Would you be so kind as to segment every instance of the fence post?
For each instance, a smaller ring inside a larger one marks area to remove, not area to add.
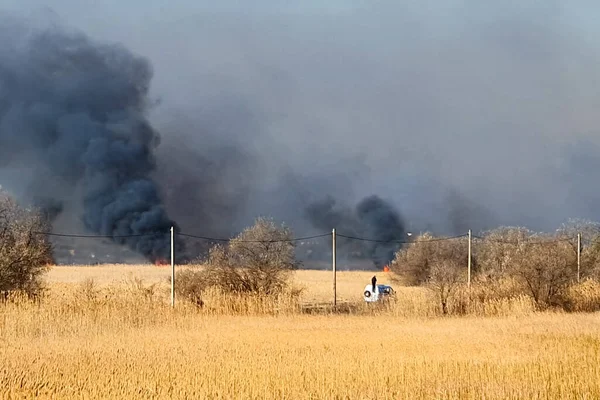
[[[336,263],[337,259],[336,258],[336,230],[335,227],[332,231],[332,261],[333,283],[333,303],[334,309],[335,309],[337,301],[336,288],[336,267],[337,269]]]
[[[472,233],[470,229],[469,228],[468,235],[468,286],[470,289],[471,283],[471,277],[472,257],[472,251],[471,247],[472,241]]]
[[[170,243],[171,265],[171,307],[175,307],[175,271],[174,248],[174,229],[172,226],[170,229]]]
[[[581,233],[578,233],[577,238],[577,281],[579,284],[580,280],[580,274],[581,254]]]

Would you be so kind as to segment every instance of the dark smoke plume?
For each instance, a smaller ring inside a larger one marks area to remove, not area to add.
[[[174,224],[166,213],[156,183],[148,177],[155,167],[154,152],[160,137],[147,120],[149,86],[152,72],[149,62],[119,46],[94,43],[84,35],[62,31],[56,27],[32,33],[14,23],[0,23],[0,167],[16,172],[8,176],[9,184],[16,187],[30,175],[29,185],[20,188],[21,196],[46,208],[48,215],[54,216],[61,211],[63,202],[80,195],[83,206],[82,224],[94,233],[110,236],[140,235],[133,237],[113,239],[118,243],[125,244],[151,259],[166,258],[169,253],[169,228]]]
[[[403,241],[406,237],[404,225],[398,212],[394,209],[392,205],[386,202],[377,196],[373,195],[362,200],[356,207],[356,211],[358,219],[366,235],[371,238],[381,242],[372,242],[368,248],[370,257],[378,268],[389,262],[393,259],[395,251],[399,248],[398,244],[384,242],[397,241]]]
[[[306,214],[316,229],[329,230],[335,228],[341,235],[371,240],[346,239],[342,237],[338,241],[338,247],[346,253],[359,258],[368,258],[372,260],[375,267],[379,269],[392,260],[395,252],[402,245],[396,242],[405,241],[406,233],[403,221],[399,213],[393,206],[376,195],[372,195],[361,200],[354,209],[339,204],[333,197],[329,196],[322,200],[310,204],[306,210]]]
[[[154,127],[161,132],[162,142],[156,151],[155,179],[169,215],[188,233],[218,237],[234,235],[260,215],[269,215],[292,226],[299,236],[321,233],[304,216],[305,207],[324,193],[334,193],[337,200],[332,209],[357,224],[356,204],[369,194],[380,193],[400,208],[410,231],[447,235],[491,229],[501,224],[551,232],[569,217],[599,219],[600,191],[595,184],[600,157],[600,98],[595,83],[600,80],[597,22],[600,5],[588,4],[586,11],[567,2],[483,2],[464,7],[464,2],[342,2],[287,4],[259,0],[250,3],[195,1],[173,2],[165,9],[158,0],[150,0],[141,14],[139,5],[128,2],[83,2],[76,0],[52,0],[51,17],[44,12],[48,0],[3,0],[0,9],[29,17],[42,7],[42,17],[82,30],[98,40],[119,43],[151,60],[154,72],[151,94],[162,101],[148,113]],[[77,168],[50,169],[65,152],[45,152],[43,162],[32,152],[16,151],[19,139],[32,137],[29,126],[43,127],[44,120],[9,117],[8,108],[16,108],[20,102],[8,97],[7,75],[31,75],[20,91],[42,98],[58,87],[34,61],[23,31],[13,22],[0,19],[0,103],[2,125],[20,133],[10,138],[12,150],[5,149],[8,140],[3,129],[0,153],[0,185],[29,200],[36,198],[51,205],[57,231],[79,232],[81,226],[61,226],[84,214],[82,180],[68,178]],[[132,64],[124,62],[114,75],[147,85],[149,80],[126,71]],[[78,79],[70,78],[56,96],[59,109]],[[84,69],[88,91],[110,90],[92,83],[95,66]],[[41,101],[41,112],[54,102]],[[322,223],[328,231],[334,225]]]

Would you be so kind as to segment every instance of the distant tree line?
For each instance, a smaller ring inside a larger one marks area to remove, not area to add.
[[[532,298],[539,309],[557,308],[572,309],[568,294],[570,288],[578,283],[578,244],[577,235],[581,234],[581,246],[579,276],[580,281],[598,281],[600,277],[600,223],[584,220],[569,220],[552,234],[534,232],[523,227],[502,227],[484,233],[472,239],[471,285],[477,288],[477,296],[504,297],[526,295]],[[467,281],[468,249],[468,238],[462,238],[444,240],[426,233],[419,236],[411,243],[406,245],[396,253],[391,268],[404,284],[427,286],[436,293],[443,313],[448,313],[448,305],[459,288],[463,288]]]
[[[570,220],[551,234],[535,232],[521,227],[501,227],[481,234],[473,238],[471,249],[472,270],[469,300],[478,301],[528,296],[540,310],[555,308],[567,310],[600,309],[600,223],[586,220]],[[212,287],[230,293],[250,293],[268,296],[280,294],[289,287],[291,272],[300,266],[296,253],[296,243],[290,228],[267,218],[258,218],[254,224],[229,241],[214,245],[209,249],[207,257],[197,262],[199,266],[186,268],[179,272],[176,281],[178,295],[202,305],[202,293]],[[48,221],[40,210],[21,206],[4,192],[0,193],[0,299],[6,299],[13,292],[22,292],[34,297],[41,292],[43,274],[53,262],[51,244],[47,236],[39,233],[51,229]],[[442,312],[448,314],[457,292],[463,292],[466,285],[469,242],[467,238],[444,238],[425,233],[416,237],[396,252],[390,267],[401,284],[428,287],[436,294]],[[584,307],[575,303],[572,296],[574,288],[581,292],[587,289],[594,300]],[[578,234],[581,234],[580,262],[578,267]]]

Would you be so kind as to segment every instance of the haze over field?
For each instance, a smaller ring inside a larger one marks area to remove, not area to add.
[[[184,1],[168,5],[157,0],[122,3],[110,1],[92,5],[73,0],[32,1],[5,0],[0,8],[3,22],[0,40],[1,55],[12,54],[25,29],[54,26],[55,32],[80,31],[89,36],[89,50],[120,43],[124,48],[114,53],[125,63],[141,69],[109,69],[109,74],[135,79],[150,91],[122,103],[145,110],[126,120],[145,127],[143,164],[121,160],[119,165],[142,165],[130,179],[146,182],[146,198],[136,200],[145,212],[150,209],[158,230],[175,220],[186,232],[217,236],[231,235],[252,222],[256,215],[267,214],[291,224],[299,235],[323,231],[323,220],[339,221],[345,215],[361,234],[385,230],[358,217],[361,202],[375,193],[386,211],[390,202],[399,214],[391,238],[403,237],[404,231],[431,229],[439,233],[457,234],[504,225],[526,225],[534,229],[551,230],[570,216],[597,219],[600,212],[600,191],[594,181],[600,162],[599,105],[598,32],[594,16],[600,15],[600,6],[546,2],[529,6],[512,0],[496,6],[461,2],[402,4],[395,2],[328,2],[326,9],[317,2],[303,2],[301,6],[285,6],[273,1],[229,2]],[[86,186],[79,177],[65,183],[65,172],[47,166],[63,164],[70,153],[57,153],[55,164],[43,161],[45,183],[62,181],[61,185],[37,185],[7,139],[15,130],[13,111],[22,99],[0,99],[0,185],[31,199],[43,192],[45,198],[61,202],[63,213],[55,222],[56,231],[83,231],[80,216],[88,215],[87,229],[116,232],[124,226],[121,212],[107,224],[88,220],[98,213],[85,207]],[[98,88],[109,90],[105,84],[77,93],[97,108]],[[6,89],[11,66],[0,60],[0,93]],[[25,50],[15,59],[27,63],[35,59]],[[139,230],[139,220],[125,219],[131,232]],[[145,255],[154,252],[135,242]],[[37,90],[35,75],[27,83]],[[156,192],[164,196],[165,210]],[[315,213],[315,205],[328,206]],[[153,242],[152,249],[165,247]]]

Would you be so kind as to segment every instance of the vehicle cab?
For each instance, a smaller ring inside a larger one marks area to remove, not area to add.
[[[375,290],[373,290],[373,285],[370,284],[365,286],[363,294],[364,300],[366,302],[374,302],[381,301],[394,295],[395,293],[394,289],[390,286],[381,284],[375,285]]]

